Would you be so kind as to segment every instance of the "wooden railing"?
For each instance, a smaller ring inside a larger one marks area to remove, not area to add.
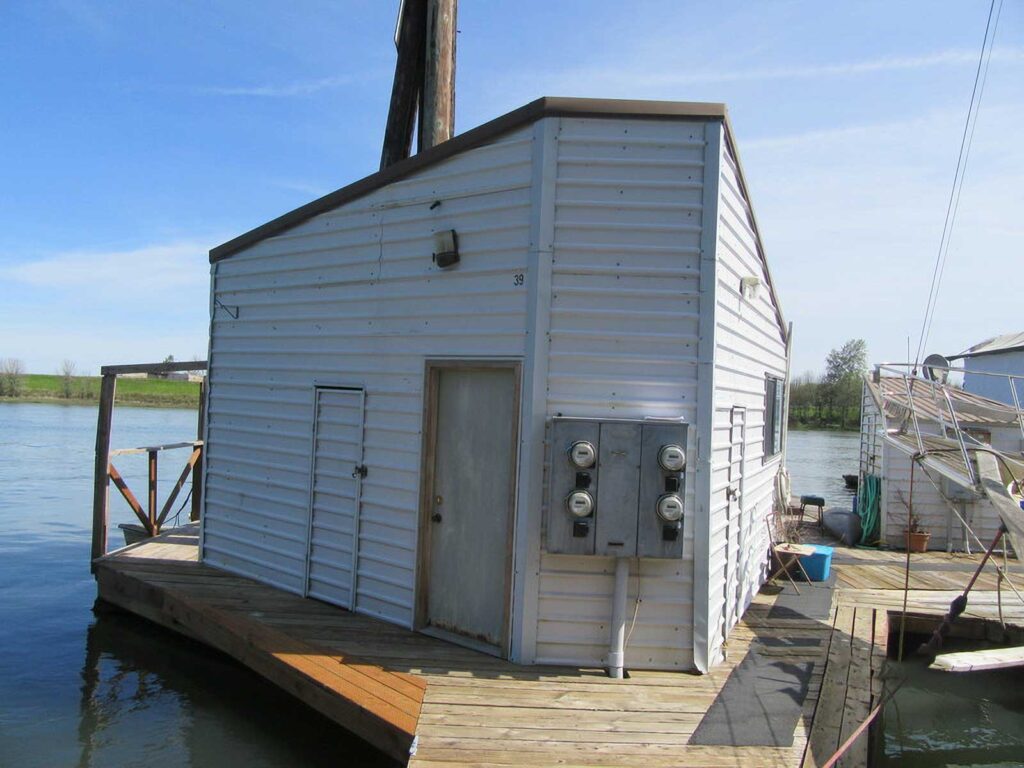
[[[108,476],[140,521],[148,536],[154,536],[158,534],[181,490],[190,474],[196,477],[201,471],[202,440],[110,451],[110,456],[138,454],[144,453],[148,454],[148,482],[147,511],[142,506],[112,462],[108,462]],[[157,501],[158,455],[160,451],[177,449],[182,448],[193,448],[181,474],[159,512],[157,510]],[[198,520],[199,508],[199,496],[196,492],[197,487],[194,479],[190,520]]]
[[[139,373],[156,374],[207,369],[206,361],[183,362],[105,366],[101,370],[102,377],[96,437],[91,558],[93,561],[106,554],[109,522],[109,487],[111,480],[139,519],[147,535],[156,535],[165,521],[190,473],[192,477],[191,521],[199,520],[201,507],[203,434],[205,423],[205,380],[199,384],[199,410],[196,439],[193,441],[112,451],[110,447],[111,430],[117,378],[118,374]],[[162,507],[158,511],[157,490],[157,456],[161,450],[191,447],[192,451],[178,480]],[[145,452],[148,456],[148,483],[147,504],[145,510],[110,460],[111,456]]]

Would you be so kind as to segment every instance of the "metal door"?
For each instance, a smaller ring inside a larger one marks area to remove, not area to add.
[[[738,619],[738,614],[741,608],[745,563],[744,553],[746,528],[744,517],[744,495],[743,479],[745,472],[746,408],[734,407],[730,411],[729,448],[727,525],[726,534],[726,564],[723,621],[723,638]]]
[[[506,649],[512,536],[511,529],[517,459],[519,364],[442,364],[428,367],[428,406],[431,410],[432,429],[428,430],[426,479],[429,496],[425,497],[426,562],[420,564],[427,581],[421,585],[422,605],[421,626],[455,636],[502,654]]]
[[[363,465],[363,444],[364,393],[362,389],[317,387],[314,391],[314,413],[312,463],[305,582],[305,594],[350,609],[356,606],[359,547],[359,507],[362,477],[365,472]]]

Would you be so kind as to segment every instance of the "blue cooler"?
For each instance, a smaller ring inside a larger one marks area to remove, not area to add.
[[[833,548],[825,545],[812,545],[815,551],[815,554],[804,556],[799,560],[811,581],[825,581],[829,578],[831,561],[833,552]]]

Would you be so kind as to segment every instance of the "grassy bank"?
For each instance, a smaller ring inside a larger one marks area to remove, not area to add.
[[[67,379],[61,375],[27,374],[22,376],[18,395],[0,397],[0,402],[88,403],[98,402],[101,377],[78,376]],[[115,403],[130,405],[141,405],[155,407],[197,407],[200,384],[194,382],[154,379],[118,378]]]
[[[788,427],[793,430],[829,430],[854,432],[859,431],[859,424],[860,414],[859,407],[830,407],[808,406],[799,407],[791,406],[789,413]]]

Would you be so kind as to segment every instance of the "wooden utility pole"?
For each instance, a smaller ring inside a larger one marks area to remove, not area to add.
[[[422,90],[424,74],[426,38],[427,0],[404,0],[398,32],[398,52],[389,111],[384,140],[380,168],[382,169],[410,156],[417,110]]]
[[[454,100],[457,0],[404,0],[398,27],[398,54],[380,167],[385,168],[409,156],[418,113],[419,135],[417,151],[430,148],[451,138],[454,133]]]
[[[427,149],[450,139],[454,133],[454,113],[456,46],[457,0],[428,0],[426,27],[426,54],[422,108],[422,116],[419,150]]]

